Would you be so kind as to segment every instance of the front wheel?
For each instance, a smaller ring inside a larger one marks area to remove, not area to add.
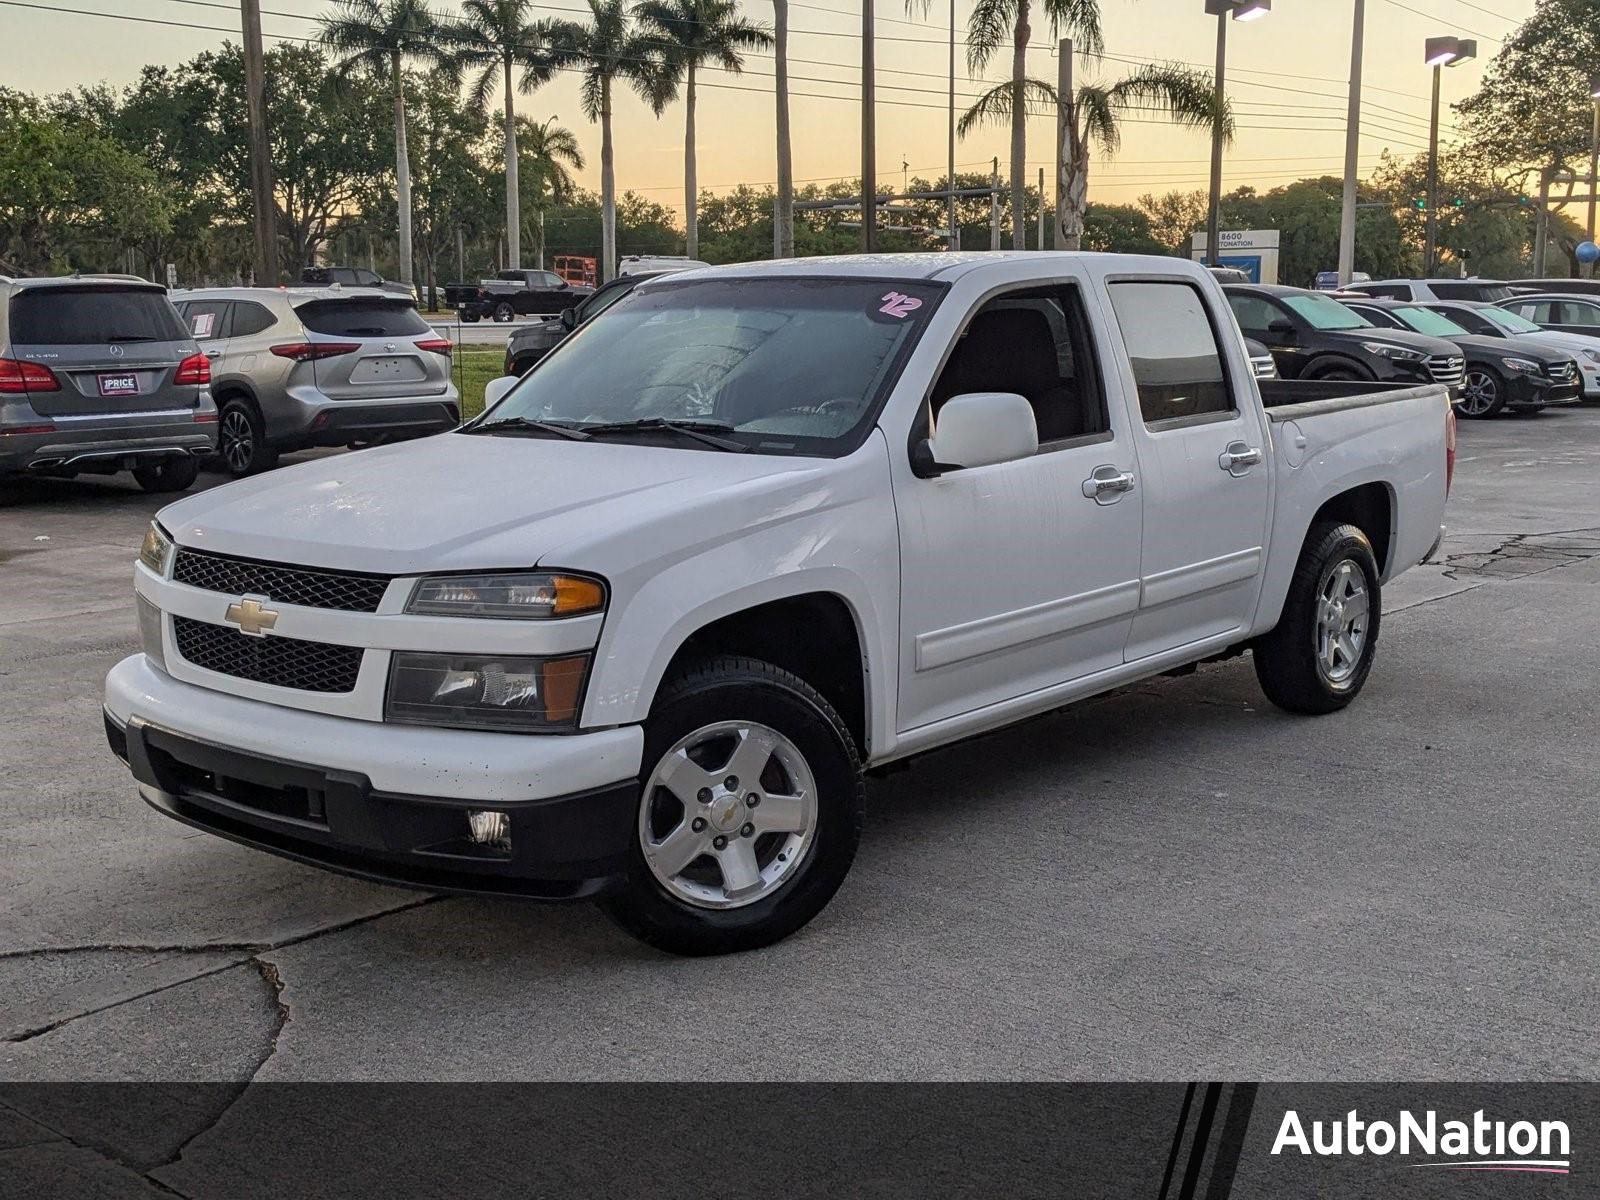
[[[1257,677],[1269,701],[1290,712],[1315,715],[1334,712],[1348,705],[1362,689],[1373,664],[1381,617],[1381,584],[1378,566],[1370,542],[1358,527],[1346,523],[1322,522],[1311,529],[1295,571],[1278,625],[1255,642],[1253,656]]]
[[[820,912],[841,884],[855,856],[863,821],[863,783],[856,747],[837,714],[823,697],[795,675],[760,660],[717,656],[678,675],[665,686],[646,725],[644,777],[626,878],[621,888],[600,902],[610,917],[627,932],[658,949],[682,955],[711,955],[755,949],[788,937]]]
[[[515,317],[515,311],[513,305],[507,301],[501,301],[494,306],[493,313],[493,320],[498,323],[508,323]]]
[[[1463,383],[1461,396],[1454,406],[1460,416],[1471,418],[1488,418],[1500,412],[1506,403],[1506,385],[1495,372],[1486,368],[1473,368],[1466,373]]]

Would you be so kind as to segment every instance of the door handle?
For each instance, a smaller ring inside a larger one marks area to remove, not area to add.
[[[1123,471],[1113,465],[1105,465],[1095,469],[1091,475],[1082,485],[1083,495],[1103,505],[1114,503],[1125,493],[1132,491],[1135,486],[1135,476],[1130,472]]]
[[[214,348],[209,348],[204,351],[205,356],[209,359],[217,359],[221,357],[223,353],[222,349]]]
[[[1264,461],[1264,451],[1258,447],[1252,447],[1243,441],[1234,441],[1228,445],[1220,455],[1218,460],[1220,468],[1236,476],[1245,474],[1249,468],[1258,465]]]

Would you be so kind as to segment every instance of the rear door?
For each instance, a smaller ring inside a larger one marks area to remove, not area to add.
[[[421,344],[442,342],[409,301],[399,297],[351,296],[313,300],[298,306],[296,312],[314,349],[313,368],[317,389],[333,400],[396,399],[440,395],[448,389],[451,357]]]
[[[233,305],[230,300],[187,300],[177,307],[190,333],[215,368],[227,352]]]
[[[1263,414],[1246,380],[1235,377],[1222,335],[1237,339],[1225,311],[1213,312],[1199,286],[1187,278],[1113,277],[1106,282],[1127,354],[1120,368],[1131,373],[1130,392],[1138,397],[1133,437],[1141,467],[1143,522],[1139,604],[1127,645],[1128,662],[1246,629],[1253,617],[1260,589],[1271,500],[1268,437]]]
[[[58,417],[128,414],[196,407],[200,387],[173,383],[179,363],[197,350],[163,289],[87,282],[81,285],[20,288],[10,300],[9,331],[14,356],[49,368],[60,383],[54,391],[29,392],[29,403],[41,416]]]

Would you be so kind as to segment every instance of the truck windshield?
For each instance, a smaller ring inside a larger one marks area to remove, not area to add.
[[[735,280],[673,281],[644,285],[565,341],[472,428],[488,431],[496,424],[509,431],[523,422],[606,428],[594,436],[661,440],[664,422],[693,425],[755,452],[836,457],[856,447],[943,290],[925,282],[807,278],[743,278]],[[711,443],[666,432],[673,444],[704,451]]]
[[[1316,330],[1340,330],[1370,327],[1370,322],[1334,299],[1317,294],[1303,294],[1284,297],[1284,302]]]
[[[1394,310],[1395,315],[1412,330],[1419,333],[1442,338],[1450,338],[1466,334],[1468,331],[1449,318],[1431,310],[1417,307],[1405,307]]]

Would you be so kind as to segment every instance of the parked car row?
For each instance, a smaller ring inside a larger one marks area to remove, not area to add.
[[[273,466],[280,452],[306,447],[379,444],[451,429],[460,422],[459,398],[450,373],[452,346],[423,321],[410,295],[365,287],[225,288],[175,292],[136,277],[103,275],[0,280],[0,474],[72,475],[130,470],[139,484],[150,491],[179,491],[193,484],[201,460],[219,452],[226,471],[239,477]]]

